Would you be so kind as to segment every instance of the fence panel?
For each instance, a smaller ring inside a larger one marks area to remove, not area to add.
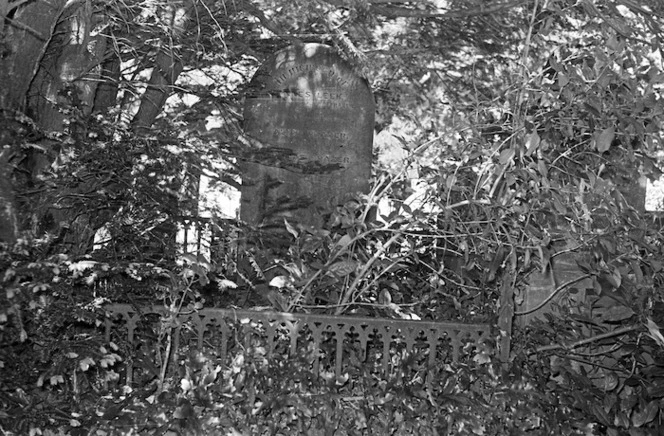
[[[186,314],[178,314],[178,330],[174,337],[176,351],[184,341],[215,354],[220,360],[227,363],[239,349],[260,346],[264,347],[268,356],[273,354],[292,355],[303,349],[315,350],[315,358],[312,370],[318,373],[327,372],[339,377],[346,373],[353,364],[367,365],[376,372],[384,374],[395,370],[395,366],[407,355],[418,354],[422,365],[431,368],[443,362],[456,362],[465,357],[472,356],[476,347],[491,336],[491,326],[487,324],[473,324],[362,317],[208,308]],[[136,308],[130,305],[116,304],[105,307],[107,312],[105,332],[107,342],[124,331],[125,338],[135,350],[156,345],[159,319],[168,312],[163,306]],[[132,380],[132,366],[136,366],[136,361],[128,367],[127,376],[128,385]]]

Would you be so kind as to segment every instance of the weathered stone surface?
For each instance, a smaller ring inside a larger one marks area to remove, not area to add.
[[[355,73],[350,65],[329,46],[318,44],[304,44],[286,48],[267,60],[253,78],[246,99],[244,114],[244,129],[246,136],[258,144],[254,159],[250,159],[242,164],[243,180],[240,218],[251,224],[288,221],[312,225],[321,225],[321,211],[344,201],[344,197],[355,192],[368,190],[371,173],[372,149],[375,105],[367,81]]]
[[[527,278],[527,285],[522,300],[517,302],[517,314],[521,314],[516,320],[523,326],[528,325],[532,320],[537,318],[544,319],[544,314],[553,312],[554,304],[563,305],[571,305],[582,304],[586,297],[587,289],[593,289],[592,280],[585,275],[578,266],[577,261],[578,255],[573,252],[564,252],[555,256],[549,269],[544,273],[539,270],[533,271]],[[555,292],[557,288],[569,282],[575,282],[568,287]]]
[[[536,270],[527,277],[527,285],[521,301],[517,301],[517,319],[521,325],[527,325],[534,319],[538,318],[543,319],[547,313],[552,313],[555,304],[563,306],[573,307],[584,303],[588,290],[594,290],[593,281],[579,267],[577,261],[589,256],[588,252],[571,251],[579,243],[571,242],[554,247],[555,251],[562,252],[555,256],[552,262],[552,270],[545,273]],[[645,181],[640,175],[639,168],[627,158],[619,173],[603,184],[610,187],[615,186],[622,196],[626,204],[618,204],[622,207],[629,206],[634,209],[631,213],[644,214],[646,209],[645,203],[646,197]],[[589,209],[593,210],[593,227],[596,231],[605,232],[613,226],[613,212],[605,208],[602,204],[602,195],[591,192],[585,194],[584,199]],[[568,287],[555,293],[556,289],[569,282],[575,282]],[[562,231],[553,228],[552,232],[562,235]]]

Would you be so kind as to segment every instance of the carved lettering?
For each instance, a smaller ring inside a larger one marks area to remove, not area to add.
[[[323,76],[323,80],[333,81],[343,88],[351,88],[356,86],[360,83],[360,79],[347,77],[343,75],[333,67],[326,67],[308,63],[287,68],[284,72],[277,73],[272,82],[278,86],[283,85],[291,79],[302,75],[303,73],[312,71],[314,74],[319,73]]]
[[[315,129],[282,128],[273,128],[274,137],[283,139],[302,138],[309,140],[317,140],[336,141],[342,146],[348,142],[351,138],[348,132],[342,131],[326,131]]]
[[[302,166],[310,164],[319,164],[325,166],[334,165],[338,165],[344,167],[350,165],[351,161],[348,156],[341,156],[325,155],[321,157],[316,157],[308,156],[301,154],[297,154],[288,156],[287,160],[290,164]]]

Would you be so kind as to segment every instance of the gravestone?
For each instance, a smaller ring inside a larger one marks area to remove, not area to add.
[[[593,283],[590,278],[586,278],[584,273],[578,268],[577,260],[583,257],[583,253],[579,254],[562,249],[560,254],[556,255],[547,271],[535,270],[528,275],[526,280],[527,284],[522,298],[517,300],[516,310],[518,323],[522,326],[527,326],[535,319],[545,319],[545,314],[552,312],[555,304],[570,305],[581,305],[586,297],[587,291],[593,289]],[[569,287],[558,290],[560,286],[570,282]]]
[[[291,46],[276,53],[261,66],[250,83],[244,110],[244,131],[254,155],[241,164],[242,178],[240,218],[247,223],[256,225],[274,223],[283,225],[284,218],[293,223],[298,222],[306,225],[319,226],[323,223],[322,212],[343,202],[349,194],[368,191],[371,172],[373,135],[375,107],[373,97],[367,82],[329,46],[311,43]]]
[[[522,326],[529,325],[533,319],[545,319],[545,315],[554,311],[554,304],[571,306],[582,305],[586,298],[588,291],[594,291],[594,282],[578,267],[578,262],[591,257],[591,252],[574,249],[580,245],[578,241],[552,247],[558,253],[552,261],[551,269],[544,273],[537,271],[530,273],[526,280],[527,284],[522,298],[518,299],[516,308],[517,320]],[[613,184],[620,193],[625,202],[635,213],[642,214],[646,212],[646,197],[645,180],[641,175],[639,167],[634,160],[625,159],[622,165],[611,178],[604,182],[602,189],[612,189]],[[612,221],[611,214],[601,206],[601,195],[592,196],[592,192],[586,194],[585,200],[590,210],[593,210],[593,230],[606,234]],[[551,229],[552,233],[557,234],[562,240],[562,233]],[[565,283],[571,283],[568,288],[561,289]]]

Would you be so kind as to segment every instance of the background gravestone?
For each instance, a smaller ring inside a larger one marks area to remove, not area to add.
[[[582,305],[586,297],[587,291],[593,289],[593,281],[589,278],[582,278],[585,274],[578,266],[577,261],[583,258],[584,253],[579,254],[566,250],[572,247],[565,247],[560,249],[561,253],[555,256],[551,265],[544,274],[539,268],[530,273],[527,277],[527,284],[521,301],[517,302],[516,309],[517,313],[527,313],[516,318],[521,326],[527,326],[535,319],[546,319],[545,314],[550,313],[554,310],[554,305]],[[576,281],[568,287],[558,292],[549,300],[559,286],[572,281]]]
[[[259,144],[254,159],[248,159],[242,166],[243,179],[240,214],[241,219],[250,224],[283,223],[283,218],[296,222],[317,226],[323,223],[321,212],[344,201],[344,197],[357,191],[368,192],[371,173],[375,105],[372,94],[366,80],[358,75],[331,47],[320,44],[304,44],[289,47],[276,53],[261,66],[250,83],[244,110],[244,131],[247,137]]]
[[[586,298],[587,291],[595,289],[592,278],[586,278],[574,283],[567,288],[556,293],[549,301],[549,297],[556,291],[557,287],[586,275],[579,267],[577,263],[593,255],[587,251],[579,250],[579,241],[569,242],[552,246],[553,250],[558,253],[552,261],[552,269],[545,273],[535,270],[527,276],[527,285],[521,301],[517,303],[517,313],[527,313],[516,318],[522,326],[528,325],[534,318],[545,319],[545,314],[553,312],[555,304],[562,305],[582,305]],[[646,212],[645,204],[646,200],[645,180],[640,176],[638,167],[630,159],[625,159],[624,164],[603,184],[609,189],[614,185],[621,194],[627,205],[632,208],[632,213],[642,214]],[[594,229],[602,233],[606,233],[605,225],[607,229],[610,224],[611,216],[608,212],[603,210],[597,199],[593,199],[591,194],[586,194],[586,200],[593,213]],[[554,226],[548,230],[558,237],[561,241],[565,240],[564,233],[556,231]]]

